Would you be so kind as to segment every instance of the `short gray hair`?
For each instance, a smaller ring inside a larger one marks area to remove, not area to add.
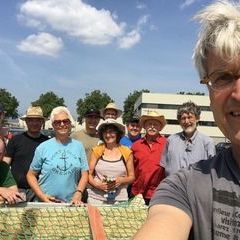
[[[178,108],[177,112],[177,116],[178,122],[181,118],[182,114],[187,113],[187,114],[191,113],[195,115],[197,119],[200,119],[200,116],[201,112],[200,107],[193,102],[191,101],[189,101],[184,103]]]
[[[221,58],[225,59],[232,60],[239,56],[240,52],[240,2],[232,2],[225,0],[220,0],[208,6],[197,14],[194,18],[200,22],[201,26],[201,30],[198,37],[193,56],[195,63],[197,69],[199,73],[200,79],[203,79],[207,75],[206,64],[206,59],[209,52],[213,52],[220,56]]]
[[[52,112],[51,110],[50,119],[50,120],[52,124],[54,120],[54,116],[60,113],[66,113],[68,115],[69,119],[73,125],[74,121],[73,118],[69,110],[64,106],[59,106],[54,108],[53,108]]]

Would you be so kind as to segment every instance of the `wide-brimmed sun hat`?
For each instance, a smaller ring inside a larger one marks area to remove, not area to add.
[[[34,107],[32,107],[32,106],[28,108],[25,115],[20,118],[22,120],[26,120],[26,118],[40,118],[44,119],[42,108],[38,106]]]
[[[102,118],[103,116],[104,118],[104,114],[107,109],[113,109],[117,111],[117,117],[120,117],[122,113],[122,110],[118,109],[117,105],[113,102],[109,103],[108,103],[106,107],[100,110]]]
[[[161,126],[161,130],[165,127],[166,123],[167,123],[165,118],[164,115],[162,115],[155,111],[149,111],[146,115],[142,115],[140,119],[140,126],[143,127],[144,127],[144,125],[147,120],[156,120],[160,122],[162,127]]]
[[[96,127],[98,128],[96,128],[100,136],[102,132],[105,127],[105,126],[109,126],[112,125],[118,128],[119,131],[123,133],[121,134],[124,135],[125,133],[125,126],[122,124],[118,122],[114,119],[107,119],[103,121]]]

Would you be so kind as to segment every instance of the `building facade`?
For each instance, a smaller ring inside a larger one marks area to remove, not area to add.
[[[199,131],[213,138],[215,143],[221,142],[225,142],[226,140],[224,136],[217,126],[214,120],[212,112],[210,108],[210,101],[208,96],[196,95],[169,94],[163,93],[142,93],[135,103],[134,108],[135,114],[139,115],[139,116],[147,114],[147,112],[153,110],[158,112],[164,115],[167,121],[167,125],[165,127],[162,131],[164,135],[168,136],[174,133],[182,131],[181,127],[179,125],[177,118],[177,110],[180,105],[185,102],[191,101],[197,104],[201,109],[201,114],[199,123],[198,128]]]

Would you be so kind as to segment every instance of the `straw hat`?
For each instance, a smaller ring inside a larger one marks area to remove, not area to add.
[[[104,127],[108,125],[113,125],[117,127],[122,133],[123,136],[125,133],[125,126],[122,124],[118,122],[114,119],[107,119],[103,121],[97,126],[97,130],[99,134],[100,134]]]
[[[119,109],[118,108],[115,103],[111,102],[112,103],[108,103],[106,107],[102,109],[101,110],[101,116],[104,117],[104,114],[107,109],[113,109],[117,111],[117,117],[120,117],[122,113],[123,112]]]
[[[43,112],[40,106],[32,107],[32,106],[28,108],[26,112],[26,115],[23,116],[19,119],[24,120],[26,120],[26,118],[40,118],[44,119]]]
[[[163,129],[166,124],[166,121],[164,115],[160,115],[158,112],[154,111],[150,111],[146,114],[148,115],[142,115],[140,119],[140,126],[143,127],[144,127],[145,122],[148,120],[152,120],[152,119],[156,120],[160,122],[162,127],[161,130]]]

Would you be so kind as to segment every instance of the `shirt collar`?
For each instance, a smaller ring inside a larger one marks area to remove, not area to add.
[[[188,142],[193,143],[195,143],[196,135],[197,137],[198,130],[196,129],[193,135],[189,140],[188,138]],[[186,136],[184,135],[184,131],[181,132],[181,137],[183,140],[187,140]]]
[[[158,135],[154,142],[162,143],[161,142],[161,138],[164,137],[160,134],[158,134]],[[142,143],[143,142],[147,142],[146,137],[147,136],[145,136],[141,138]]]

